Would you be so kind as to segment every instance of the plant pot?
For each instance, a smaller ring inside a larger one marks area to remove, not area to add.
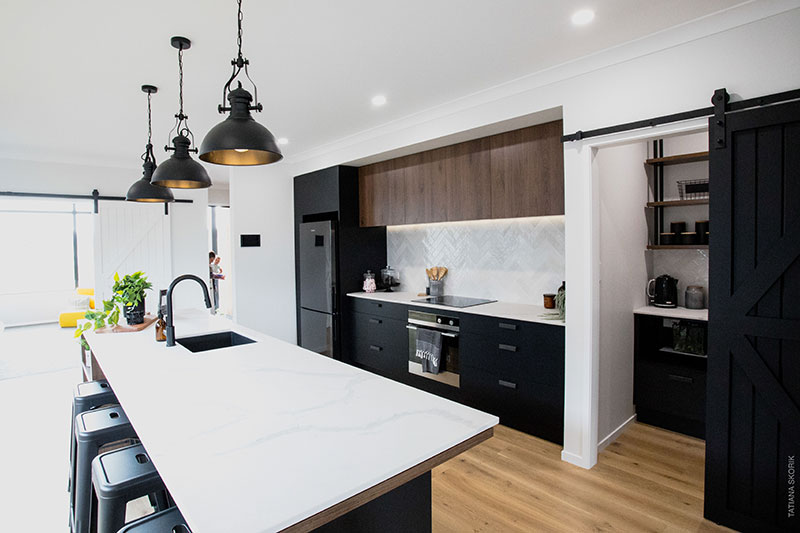
[[[135,325],[144,323],[145,307],[145,302],[143,297],[142,300],[135,306],[124,306],[124,315],[127,321],[128,325]]]

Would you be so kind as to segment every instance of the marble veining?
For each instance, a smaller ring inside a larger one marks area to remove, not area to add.
[[[498,418],[322,356],[199,311],[176,312],[177,337],[230,329],[258,341],[251,344],[193,354],[180,345],[170,348],[154,341],[152,327],[141,332],[112,335],[87,334],[87,340],[148,453],[194,533],[278,531],[307,518],[424,461],[498,424]]]
[[[564,278],[564,216],[541,217],[455,222],[418,225],[392,226],[387,228],[387,253],[389,265],[399,270],[401,281],[400,291],[423,292],[427,284],[425,267],[446,266],[449,270],[445,280],[445,294],[489,298],[516,303],[542,303],[542,293],[555,293]]]

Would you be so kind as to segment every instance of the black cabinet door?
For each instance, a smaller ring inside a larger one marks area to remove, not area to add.
[[[377,315],[369,315],[361,313],[350,313],[348,321],[350,325],[348,339],[345,349],[349,352],[349,360],[387,377],[400,380],[407,373],[408,341],[406,322]]]
[[[710,192],[710,292],[705,507],[705,517],[736,529],[751,531],[800,530],[800,519],[795,509],[796,461],[800,456],[800,279],[800,102],[796,101],[742,111],[722,113],[711,119]]]
[[[554,386],[564,386],[564,329],[559,327],[543,326],[541,329],[535,327],[524,335],[514,335],[514,339],[492,336],[464,334],[461,337],[461,349],[460,360],[462,365],[510,376],[517,376],[524,380]]]
[[[509,426],[559,444],[563,444],[563,385],[559,387],[540,384],[521,376],[490,372],[468,367],[461,370],[461,390],[466,403],[476,408],[499,416],[502,424]]]

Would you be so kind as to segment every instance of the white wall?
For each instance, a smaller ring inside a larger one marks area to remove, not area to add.
[[[356,160],[562,105],[565,131],[585,130],[708,106],[713,91],[721,86],[745,98],[800,88],[800,3],[796,0],[760,0],[620,46],[451,102],[296,156],[285,174],[294,175]],[[592,151],[579,143],[565,144],[566,274],[569,301],[566,332],[565,434],[563,459],[588,468],[596,462],[597,449],[599,317],[598,233],[597,192],[592,184]],[[252,189],[272,204],[279,195],[288,203],[287,184],[277,182],[270,184],[259,183]],[[271,250],[277,257],[292,256],[291,229],[287,228],[281,247]],[[290,286],[291,269],[283,269],[287,277],[280,282]],[[288,293],[279,305],[294,305]],[[248,193],[240,190],[240,196],[247,199]]]
[[[634,416],[633,393],[634,309],[647,304],[644,287],[648,277],[647,263],[650,258],[646,248],[648,241],[647,211],[644,206],[648,199],[648,181],[643,162],[647,157],[647,145],[643,142],[599,149],[595,160],[598,172],[596,178],[599,190],[600,241],[599,336],[598,441],[604,446],[614,439],[616,430]]]
[[[141,167],[122,168],[9,159],[0,159],[0,191],[72,194],[89,194],[96,188],[102,196],[125,196],[128,189],[142,174]],[[206,243],[208,229],[206,219],[207,194],[206,190],[174,190],[175,197],[194,200],[192,204],[174,204],[170,205],[172,253],[171,262],[173,276],[185,273],[193,273],[205,280],[208,276]],[[189,295],[190,289],[179,287],[176,291],[175,308],[203,306],[202,296],[197,286]],[[152,295],[156,301],[158,294],[154,291]]]
[[[192,199],[193,203],[175,203],[170,205],[171,228],[172,266],[173,278],[183,274],[193,274],[206,281],[208,280],[208,251],[207,246],[210,221],[207,220],[207,211],[208,195],[206,190],[174,191],[176,197]],[[183,281],[175,290],[173,297],[174,309],[191,308],[205,308],[201,289],[194,283],[190,281]]]
[[[285,163],[278,163],[269,166],[233,169],[230,188],[231,215],[231,236],[233,248],[232,274],[227,278],[233,284],[234,298],[234,318],[238,323],[292,343],[296,343],[296,329],[294,263],[293,175]],[[241,248],[240,243],[240,234],[261,234],[261,246]]]

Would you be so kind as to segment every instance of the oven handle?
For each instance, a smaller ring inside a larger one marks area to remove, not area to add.
[[[443,332],[440,331],[440,335],[452,338],[458,338],[458,334],[453,333]],[[406,328],[410,330],[418,330],[418,327],[407,324]],[[426,329],[430,329],[435,331],[439,331],[433,328],[424,328]]]

